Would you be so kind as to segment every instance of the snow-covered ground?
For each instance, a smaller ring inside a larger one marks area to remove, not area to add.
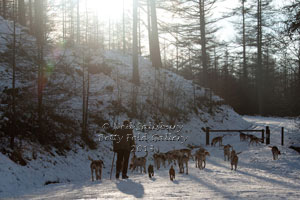
[[[249,146],[247,142],[240,142],[238,135],[225,136],[222,144],[231,143],[235,149],[242,152],[239,156],[239,163],[237,171],[231,171],[229,162],[224,160],[222,150],[218,147],[205,147],[210,152],[211,156],[207,158],[207,164],[206,169],[202,170],[196,169],[193,161],[189,161],[189,174],[178,174],[178,169],[176,165],[176,180],[172,183],[168,177],[168,168],[155,171],[155,175],[153,179],[149,179],[147,175],[129,172],[130,180],[109,180],[109,174],[110,164],[106,163],[105,173],[103,175],[103,180],[94,182],[90,181],[89,166],[89,162],[83,159],[80,153],[77,155],[79,168],[77,173],[82,179],[70,177],[70,182],[64,183],[52,184],[44,186],[32,186],[22,190],[15,190],[11,189],[9,193],[1,188],[0,196],[4,199],[133,199],[137,198],[150,199],[300,199],[300,157],[297,152],[288,148],[288,145],[293,142],[299,144],[296,139],[300,133],[296,128],[294,119],[276,118],[252,117],[246,116],[243,118],[254,124],[252,128],[262,129],[267,125],[271,128],[271,145],[277,145],[283,155],[279,155],[279,160],[273,161],[270,148],[264,144]],[[285,146],[280,146],[280,127],[285,126],[287,141]],[[70,169],[61,169],[58,173],[59,176],[63,171],[74,170],[70,165]],[[204,140],[200,140],[199,143],[204,144]],[[107,160],[111,160],[112,156],[108,156]],[[24,176],[30,180],[30,175]],[[0,160],[0,166],[4,162]],[[148,163],[152,162],[149,157]]]

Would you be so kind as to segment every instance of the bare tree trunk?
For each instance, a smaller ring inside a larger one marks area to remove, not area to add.
[[[120,82],[119,76],[119,72],[117,69],[116,76],[116,81],[118,92],[117,97],[118,95],[118,105],[119,107],[122,103],[122,94]]]
[[[32,33],[34,29],[33,26],[33,18],[32,7],[33,3],[32,5],[32,0],[30,0],[28,1],[29,5],[29,12],[28,10],[29,14],[28,12],[29,16],[28,15],[29,19],[29,24],[30,32]]]
[[[138,17],[137,13],[138,7],[138,0],[133,0],[133,42],[132,51],[133,57],[132,56],[133,69],[132,80],[133,84],[132,93],[133,98],[132,107],[132,111],[133,113],[137,113],[136,106],[137,95],[138,89],[137,85],[139,85],[140,81],[139,77],[138,64],[138,44],[137,25]]]
[[[156,7],[155,0],[150,0],[151,14],[152,33],[152,40],[151,40],[153,44],[153,57],[152,64],[157,68],[162,68],[161,55],[160,51],[159,38],[158,33],[157,22]]]
[[[258,111],[261,116],[263,113],[263,102],[262,95],[263,91],[262,72],[262,26],[261,22],[262,18],[261,11],[262,13],[261,6],[261,0],[257,0],[257,65],[256,84],[258,95]]]
[[[243,26],[242,24],[243,34],[242,32],[243,36],[242,35],[243,39],[243,77],[245,81],[247,80],[248,76],[247,68],[246,57],[246,45],[245,28],[245,1],[247,0],[242,0],[242,16]]]
[[[178,52],[179,47],[178,49],[179,43],[178,45],[179,41],[178,43],[178,37],[176,36],[176,70],[178,74],[179,70],[179,50]],[[178,31],[176,31],[176,35],[178,33]]]
[[[165,104],[165,100],[166,86],[166,73],[163,73],[163,80],[164,78],[163,83],[163,87],[162,102],[162,107],[164,110]]]
[[[298,89],[300,89],[300,41],[298,41]]]
[[[6,10],[7,4],[7,0],[3,0],[2,4],[3,6],[2,5],[3,9],[3,17],[5,20],[7,16],[6,13],[7,15]]]
[[[109,42],[108,46],[108,50],[111,50],[111,20],[109,17],[109,26],[108,35],[109,39],[108,37]]]
[[[86,113],[85,115],[86,107],[85,109],[86,105],[86,92],[85,87],[86,89],[85,82],[85,59],[83,54],[83,58],[82,75],[82,102],[83,100],[82,105],[82,135],[84,136],[86,132],[85,133],[86,124],[85,126],[86,119],[85,121]]]
[[[298,74],[296,71],[297,76],[296,74],[296,79],[295,94],[296,94],[295,96],[296,106],[295,104],[297,111],[298,109],[298,113],[295,113],[299,115],[300,113],[299,114],[300,106],[300,96],[299,92],[300,88],[300,41],[298,41],[298,54],[297,58],[298,56],[297,60],[298,64],[297,62],[298,66]]]
[[[40,136],[41,138],[43,134],[43,127],[42,123],[43,123],[42,117],[43,111],[43,93],[44,83],[43,85],[44,79],[44,63],[43,59],[44,59],[43,53],[44,37],[44,13],[43,15],[44,1],[42,0],[38,1],[35,1],[35,21],[36,19],[35,28],[35,32],[37,40],[38,52],[38,120]]]
[[[153,61],[154,60],[153,57],[153,48],[152,37],[151,22],[151,13],[150,4],[150,0],[147,0],[147,17],[148,29],[148,33],[149,49],[150,59],[152,63],[152,66],[154,66]]]
[[[77,44],[80,44],[80,5],[79,7],[80,0],[77,0],[77,37],[76,41],[77,39]]]
[[[204,0],[199,0],[199,4],[200,18],[200,26],[201,44],[201,55],[203,71],[202,76],[202,81],[203,85],[207,87],[208,86],[207,75],[207,60],[206,43],[206,32],[205,11]]]
[[[25,9],[25,5],[24,0],[18,0],[18,20],[21,25],[26,26],[26,20]]]
[[[141,44],[141,39],[142,41],[141,36],[141,30],[140,15],[140,10],[138,7],[138,49],[139,55],[142,55]]]
[[[88,69],[87,72],[88,70],[87,79],[87,85],[86,96],[86,100],[85,104],[86,102],[85,111],[85,124],[84,122],[85,126],[85,133],[88,134],[88,112],[89,98],[90,78],[90,74]]]
[[[132,79],[133,83],[138,85],[140,81],[139,79],[138,64],[138,44],[137,27],[137,20],[138,22],[137,16],[138,0],[133,0],[133,48],[132,46],[133,54],[132,52],[133,56],[132,60],[133,66],[133,70]]]
[[[16,64],[16,25],[15,6],[15,1],[13,4],[13,15],[14,19],[13,26],[13,41],[12,64],[13,71],[12,82],[12,87],[13,91],[12,96],[12,128],[10,144],[11,149],[14,149],[15,143],[14,141],[16,133],[16,118],[15,120],[16,114],[16,104],[15,100],[16,96],[15,82],[16,76],[15,78]]]
[[[98,14],[96,14],[95,19],[95,24],[96,28],[95,39],[96,46],[99,47],[99,27]]]
[[[86,2],[86,27],[85,40],[86,44],[88,44],[88,21],[89,23],[88,19],[89,21],[88,17],[88,13],[87,0]]]
[[[74,11],[74,5],[72,1],[70,1],[70,39],[73,46],[75,39],[75,25],[73,24],[75,24],[74,20],[75,22]]]
[[[62,26],[63,30],[63,38],[62,38],[64,43],[65,39],[66,39],[66,21],[65,23],[66,19],[66,0],[63,0],[62,3],[62,20],[63,20],[62,24],[63,28]]]
[[[124,55],[126,50],[125,35],[125,5],[124,0],[123,1],[123,6],[122,21],[123,21],[122,26],[122,33],[123,35],[122,34],[123,46],[123,53]]]
[[[217,75],[218,61],[216,50],[216,46],[214,46],[214,80],[216,80],[217,80]],[[215,81],[214,82],[213,86],[214,90],[217,90],[217,82]]]
[[[287,69],[288,71],[287,67],[288,65],[286,61],[287,61],[287,57],[286,53],[284,54],[285,64],[283,66],[283,84],[284,96],[286,96],[288,91],[288,73]],[[267,60],[267,64],[266,67],[266,71],[268,75],[269,73],[269,69],[268,62]],[[268,60],[270,59],[268,59],[269,55],[268,56],[269,52],[267,48],[267,59]]]
[[[227,99],[228,97],[228,90],[231,88],[228,88],[229,84],[228,83],[229,74],[228,70],[229,64],[229,53],[227,48],[226,46],[225,55],[225,62],[223,70],[224,72],[224,76],[223,74],[224,80],[224,85],[223,83],[224,87],[223,85],[224,89],[224,98]]]

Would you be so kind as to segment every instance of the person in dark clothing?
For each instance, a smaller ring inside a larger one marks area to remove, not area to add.
[[[123,138],[119,141],[120,140],[114,140],[113,143],[113,151],[117,153],[116,170],[116,177],[118,180],[121,171],[122,169],[122,176],[123,180],[128,178],[127,174],[128,164],[130,153],[130,151],[134,148],[135,142],[133,136],[133,131],[129,126],[130,122],[126,120],[122,123],[124,124],[119,128],[115,130],[114,135],[118,136],[119,138]]]

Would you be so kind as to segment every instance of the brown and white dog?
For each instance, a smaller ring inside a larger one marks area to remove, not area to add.
[[[271,149],[273,156],[273,160],[277,160],[278,159],[278,155],[281,155],[281,153],[277,147],[278,146],[269,146]]]
[[[231,158],[231,170],[233,170],[233,166],[235,166],[235,170],[236,172],[238,161],[238,157],[239,156],[235,155]]]
[[[172,150],[164,154],[166,156],[166,160],[167,158],[169,164],[174,163],[175,166],[177,161],[179,168],[179,173],[184,173],[184,164],[186,167],[186,174],[188,174],[188,162],[191,157],[193,160],[193,157],[190,149],[180,149],[176,150]]]
[[[172,150],[165,153],[166,158],[168,161],[168,165],[169,165],[173,162],[175,166],[176,164],[176,160],[177,160],[180,153],[179,150]]]
[[[242,152],[235,153],[237,152],[232,148],[232,150],[230,154],[230,160],[232,160],[234,156],[242,153]]]
[[[186,155],[190,160],[191,157],[194,161],[193,155],[192,157],[191,149],[181,149],[178,151],[182,154]]]
[[[257,143],[256,144],[256,145],[260,143],[262,140],[261,138],[257,138],[257,137],[252,135],[252,137],[250,137],[249,147],[251,144]]]
[[[230,155],[231,165],[231,170],[233,170],[233,166],[235,166],[235,170],[236,170],[238,162],[238,156],[237,155],[243,152],[240,152],[236,153],[236,152],[233,148]]]
[[[218,143],[219,141],[219,146],[223,145],[222,144],[222,140],[225,135],[221,136],[219,136],[212,139],[211,146],[215,146],[217,142]]]
[[[134,156],[132,158],[131,163],[132,161],[132,166],[131,170],[133,171],[138,167],[140,167],[141,174],[142,172],[142,168],[145,170],[143,170],[145,174],[146,172],[146,161],[147,161],[146,157],[148,156],[148,152],[146,152],[146,155],[142,157],[136,157],[135,153]]]
[[[184,164],[186,167],[186,174],[188,174],[188,165],[189,157],[187,155],[183,154],[184,155],[180,155],[177,160],[178,162],[179,169],[179,173],[184,173]]]
[[[165,167],[166,167],[165,162],[167,160],[166,156],[167,157],[164,153],[157,153],[153,154],[154,165],[157,169],[158,171],[160,167],[161,165],[161,164]]]
[[[173,167],[173,165],[171,165],[171,167],[169,171],[170,180],[173,181],[175,178],[175,171]]]
[[[230,148],[233,147],[229,144],[228,144],[224,146],[224,161],[226,161],[226,156],[228,161],[230,160]]]
[[[198,154],[203,153],[207,150],[202,147],[200,147],[195,153],[194,155],[195,159],[194,158],[195,162],[195,167],[198,168],[198,157],[200,157],[196,155],[200,155]]]
[[[196,164],[199,169],[204,169],[206,166],[206,156],[210,156],[210,153],[208,151],[204,151],[201,149],[197,151],[195,155]]]
[[[94,177],[93,174],[95,170],[96,181],[97,180],[101,180],[102,174],[102,167],[104,166],[104,162],[101,160],[94,160],[88,156],[88,158],[91,162],[90,166],[92,178],[92,181],[94,181]]]

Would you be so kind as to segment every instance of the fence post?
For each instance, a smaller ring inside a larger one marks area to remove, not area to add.
[[[209,127],[206,127],[206,145],[209,145]]]
[[[284,127],[282,127],[281,130],[281,144],[283,147],[284,143]]]
[[[264,131],[266,130],[262,129],[262,143],[264,143]]]
[[[266,145],[270,144],[270,131],[269,126],[266,126]]]

